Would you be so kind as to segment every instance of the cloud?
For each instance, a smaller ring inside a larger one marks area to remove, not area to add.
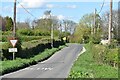
[[[24,6],[25,8],[39,8],[39,7],[42,7],[45,4],[44,0],[35,0],[35,1],[30,1],[30,0],[22,0],[20,3],[20,4],[17,5],[18,8],[21,8],[21,5]],[[20,5],[20,4],[22,4]]]
[[[77,8],[77,5],[68,5],[65,7],[73,9]]]
[[[51,18],[54,19],[62,20],[66,19],[66,17],[62,15],[56,15],[58,16],[54,15],[51,15]],[[42,19],[49,18],[49,16],[44,15],[40,17]]]
[[[77,8],[77,5],[62,5],[50,4],[47,2],[44,1],[46,0],[37,0],[33,1],[27,0],[23,0],[19,1],[19,2],[17,6],[17,8],[22,8],[23,5],[25,8],[46,8],[44,9],[48,8],[50,9],[53,8],[68,8],[72,9]],[[22,5],[22,6],[21,7],[21,5]]]
[[[46,4],[46,8],[68,8],[73,9],[77,8],[77,5],[60,5],[50,4]]]
[[[62,15],[58,15],[57,18],[60,20],[62,20],[66,18],[66,17]]]
[[[46,4],[46,7],[49,8],[54,8],[56,6],[52,4]]]

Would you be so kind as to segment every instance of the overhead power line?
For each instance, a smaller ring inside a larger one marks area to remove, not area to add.
[[[19,2],[17,3],[21,5],[20,6],[29,14],[36,19],[36,17],[31,13],[21,4],[19,3],[21,2],[16,1]]]
[[[103,3],[99,12],[98,13],[98,14],[101,13],[102,10],[105,2],[105,0],[103,0]]]

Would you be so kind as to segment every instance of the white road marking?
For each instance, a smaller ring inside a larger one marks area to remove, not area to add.
[[[42,68],[42,70],[52,70],[54,68]]]
[[[40,68],[37,68],[38,71]]]

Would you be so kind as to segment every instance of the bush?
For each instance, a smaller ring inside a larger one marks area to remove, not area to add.
[[[50,31],[46,30],[41,29],[43,30],[38,29],[34,29],[36,30],[33,30],[35,36],[50,36]]]
[[[37,29],[34,30],[30,29],[20,29],[18,30],[17,31],[18,35],[31,36],[50,36],[50,31],[46,30],[41,29],[43,30]]]
[[[20,39],[22,42],[26,42],[34,40],[42,39],[42,37],[40,36],[20,36]]]
[[[90,39],[89,40],[89,36],[85,35],[83,35],[83,40],[85,40],[81,43],[88,43]]]
[[[116,48],[114,49],[110,49],[108,53],[106,54],[106,58],[107,64],[108,64],[114,67],[118,66],[118,49]]]
[[[95,34],[96,35],[91,35],[91,41],[95,44],[99,44],[101,40],[101,37],[99,35]]]
[[[7,36],[8,37],[9,36],[3,35],[2,36],[2,42],[7,42],[8,40]]]
[[[113,40],[110,42],[112,43],[107,46],[109,49],[113,49],[117,47],[118,43],[118,41],[117,40]]]
[[[117,67],[118,65],[118,48],[110,49],[106,46],[100,45],[93,45],[92,49],[93,47],[92,51],[93,55],[93,57],[95,61],[101,64],[107,64],[113,67]]]
[[[8,35],[12,34],[12,31],[2,31],[2,35]]]
[[[33,31],[30,29],[20,29],[18,30],[17,31],[18,36],[19,35],[23,35],[32,36],[34,35]]]

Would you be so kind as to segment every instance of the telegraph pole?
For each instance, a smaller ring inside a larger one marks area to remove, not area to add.
[[[112,33],[111,35],[112,23],[112,0],[110,0],[110,8],[109,21],[109,31],[108,40],[110,45],[111,43],[111,39],[112,35],[111,37]]]
[[[51,29],[51,46],[53,49],[53,24],[52,22]]]
[[[94,14],[94,24],[93,33],[96,33],[96,9],[95,7]]]
[[[65,40],[66,38],[65,42],[67,42],[67,22],[64,20],[63,20],[65,32]]]
[[[54,47],[53,44],[54,46],[53,42],[53,38],[54,40],[53,35],[53,25],[52,16],[53,15],[49,14],[51,22],[51,26],[50,24],[51,28],[51,47],[53,48]],[[50,10],[50,12],[51,12],[51,11]]]
[[[16,35],[16,0],[14,0],[14,13],[13,18],[14,16],[14,20],[13,33],[14,38]]]

